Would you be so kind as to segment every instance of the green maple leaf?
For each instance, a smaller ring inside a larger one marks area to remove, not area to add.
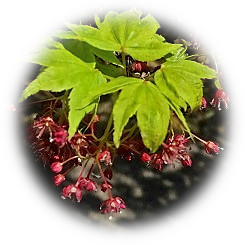
[[[100,58],[107,62],[120,66],[122,66],[121,62],[117,59],[115,55],[112,51],[102,50],[98,48],[92,46],[87,43],[80,37],[73,32],[71,31],[59,31],[54,34],[54,35],[62,40],[62,42],[66,49],[73,53],[75,56],[79,55],[79,58],[86,62],[94,62],[95,60],[94,55],[95,55]]]
[[[165,54],[177,52],[176,51],[181,45],[168,43],[159,35],[155,33],[160,27],[158,23],[150,14],[140,20],[141,14],[139,11],[130,10],[120,14],[113,12],[109,12],[105,17],[102,23],[98,17],[94,18],[98,28],[90,27],[92,26],[70,24],[66,25],[78,36],[75,38],[85,41],[91,45],[102,50],[122,52],[131,55],[134,59],[142,61],[151,61],[162,58]]]
[[[118,99],[115,104],[113,109],[114,123],[114,142],[117,148],[120,144],[120,140],[122,133],[123,129],[126,125],[130,117],[136,115],[138,124],[143,141],[145,146],[149,148],[151,152],[155,152],[164,140],[167,134],[170,117],[170,112],[168,102],[164,96],[160,92],[152,83],[148,82],[139,82],[139,83],[128,86],[124,88],[120,94]]]
[[[78,126],[84,115],[94,109],[98,101],[94,100],[92,104],[80,111],[75,109],[79,103],[86,95],[92,89],[102,83],[107,83],[101,72],[94,68],[95,66],[95,62],[87,63],[64,48],[64,46],[53,42],[52,47],[60,47],[57,49],[44,48],[40,54],[36,55],[32,58],[32,62],[46,67],[37,77],[34,81],[32,81],[24,91],[21,98],[22,101],[32,95],[35,94],[41,90],[57,92],[73,89],[72,90],[69,96],[69,105],[70,109],[69,114],[69,137],[71,138],[74,134]]]
[[[155,77],[155,82],[158,87],[161,91],[169,100],[173,102],[177,105],[181,107],[186,109],[185,103],[189,104],[192,110],[201,105],[201,101],[203,94],[203,84],[202,79],[209,79],[217,77],[216,72],[212,69],[206,66],[199,63],[193,61],[180,59],[176,61],[168,61],[163,64],[161,68],[156,72]]]
[[[99,85],[92,91],[88,95],[85,99],[81,101],[78,111],[82,110],[93,103],[94,100],[98,99],[102,95],[113,93],[119,90],[122,90],[113,108],[114,128],[114,142],[117,148],[120,144],[120,139],[122,132],[130,117],[136,115],[142,138],[144,143],[152,152],[156,151],[165,138],[167,133],[170,117],[170,112],[168,102],[166,98],[162,94],[155,85],[150,82],[147,82],[141,79],[122,76],[112,80],[108,83]]]

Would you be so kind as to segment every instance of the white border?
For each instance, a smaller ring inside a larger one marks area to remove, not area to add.
[[[153,242],[176,244],[204,244],[227,243],[240,244],[244,239],[243,231],[244,211],[244,161],[243,157],[244,131],[244,110],[243,106],[244,90],[244,37],[244,8],[241,1],[217,1],[213,0],[197,1],[192,0],[178,1],[146,1],[126,0],[122,2],[93,0],[89,1],[67,1],[57,0],[29,1],[9,1],[1,4],[1,13],[0,17],[1,29],[1,93],[1,136],[1,202],[1,240],[5,240],[4,244],[85,244],[117,244],[136,243],[145,244]],[[74,22],[77,18],[89,16],[97,12],[111,10],[124,10],[134,7],[156,15],[159,21],[165,20],[189,31],[196,35],[211,48],[222,63],[223,74],[228,82],[227,87],[232,103],[232,108],[230,122],[232,126],[232,132],[230,136],[230,149],[215,176],[195,198],[181,209],[160,221],[137,228],[120,230],[115,231],[92,226],[85,221],[75,212],[68,213],[61,207],[56,205],[55,199],[38,183],[37,178],[26,167],[27,157],[20,149],[14,114],[9,108],[10,104],[15,104],[20,87],[19,83],[26,72],[22,62],[29,53],[36,49],[45,38],[55,30],[59,29],[65,21]]]

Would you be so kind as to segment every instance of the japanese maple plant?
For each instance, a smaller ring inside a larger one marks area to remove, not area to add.
[[[160,26],[158,22],[150,15],[141,18],[141,12],[134,10],[130,10],[120,14],[113,12],[109,12],[102,22],[96,15],[95,20],[96,27],[88,25],[67,24],[68,30],[57,31],[42,49],[31,58],[31,62],[42,66],[38,75],[23,91],[21,101],[33,96],[38,93],[42,93],[47,97],[37,103],[46,104],[33,119],[33,123],[29,129],[29,139],[32,147],[45,164],[49,165],[54,174],[53,182],[56,186],[63,185],[62,198],[69,198],[80,202],[84,193],[98,190],[104,192],[105,197],[100,206],[101,213],[115,213],[127,208],[122,196],[114,196],[111,180],[113,176],[113,166],[117,157],[121,157],[127,161],[134,159],[140,160],[143,166],[149,166],[160,171],[164,171],[165,165],[176,164],[181,164],[186,167],[192,167],[192,162],[189,151],[188,142],[201,141],[207,154],[218,153],[221,148],[214,142],[202,139],[191,132],[186,120],[186,115],[191,113],[195,110],[204,110],[208,104],[219,109],[226,107],[229,99],[220,86],[218,71],[194,60],[192,55],[188,55],[187,45],[167,42],[163,36],[156,33]],[[214,82],[218,88],[213,100],[209,104],[203,96],[203,85]],[[110,101],[108,117],[99,114],[100,107],[106,104],[104,98]],[[71,172],[80,170],[78,177],[74,180],[69,177]],[[96,169],[98,174],[93,174]]]

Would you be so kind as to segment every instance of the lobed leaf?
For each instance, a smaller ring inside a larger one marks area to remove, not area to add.
[[[131,85],[130,85],[124,88],[123,89],[120,94],[113,108],[114,131],[113,140],[114,138],[114,143],[116,147],[119,147],[120,143],[120,139],[124,128],[128,122],[129,118],[131,118],[135,114],[137,110],[140,105],[139,100],[138,100],[140,96],[140,88],[141,84],[139,83]]]
[[[164,43],[165,39],[156,33],[157,29],[160,27],[158,23],[150,14],[140,20],[141,13],[138,11],[130,10],[120,14],[113,12],[109,12],[102,23],[96,15],[95,19],[98,29],[90,26],[80,25],[68,25],[69,28],[82,40],[99,49],[111,51],[124,52],[130,55],[135,59],[142,61],[151,61],[162,58],[165,55],[173,52],[181,46],[177,44]]]
[[[146,147],[147,147],[153,152],[155,152],[164,140],[167,134],[170,117],[170,112],[168,102],[156,87],[156,86],[149,82],[142,82],[140,83],[131,85],[124,88],[121,92],[118,99],[115,104],[113,109],[114,127],[114,142],[117,148],[120,144],[120,140],[122,133],[123,129],[126,125],[130,117],[136,114],[138,124],[143,141]]]
[[[162,66],[161,70],[157,72],[155,77],[156,79],[156,83],[159,88],[164,94],[167,97],[175,102],[179,106],[183,107],[183,103],[178,99],[180,98],[190,105],[192,110],[199,106],[200,106],[203,93],[202,86],[203,88],[203,83],[201,79],[207,78],[211,78],[216,77],[216,72],[212,69],[206,66],[193,61],[180,59],[180,60],[174,62],[170,61],[165,62]],[[176,99],[174,99],[174,94],[176,94]]]
[[[84,108],[90,104],[94,102],[93,101],[99,98],[100,96],[112,93],[117,91],[120,90],[126,86],[133,84],[142,83],[142,80],[140,79],[130,77],[126,77],[123,76],[116,78],[105,84],[102,84],[94,88],[81,102],[79,106],[77,106],[77,110],[80,110]]]

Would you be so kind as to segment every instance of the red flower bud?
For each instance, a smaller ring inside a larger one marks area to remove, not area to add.
[[[207,154],[211,154],[212,153],[218,154],[219,152],[219,148],[218,144],[213,143],[215,142],[209,141],[208,141],[205,146],[205,150]]]
[[[106,184],[104,181],[101,185],[101,191],[104,192],[108,189],[112,189],[112,185],[108,180]]]
[[[222,102],[227,110],[228,107],[228,102],[230,101],[229,98],[223,90],[217,90],[213,99],[210,104],[214,107],[216,107],[217,105],[218,110],[221,110],[221,104]]]
[[[189,155],[187,154],[185,154],[181,157],[183,157],[182,160],[182,165],[186,167],[191,167],[192,165],[192,161]]]
[[[143,72],[147,72],[148,70],[147,62],[144,62],[136,61],[134,62],[133,62],[131,67],[132,71],[141,72],[139,73]]]
[[[55,185],[58,186],[63,182],[65,181],[65,176],[63,174],[59,174],[55,176],[54,176],[53,180]]]
[[[53,172],[57,173],[61,172],[63,168],[61,162],[56,162],[52,163],[50,167]]]
[[[144,163],[149,163],[151,160],[151,156],[148,154],[144,152],[141,156],[141,161],[146,162]]]

